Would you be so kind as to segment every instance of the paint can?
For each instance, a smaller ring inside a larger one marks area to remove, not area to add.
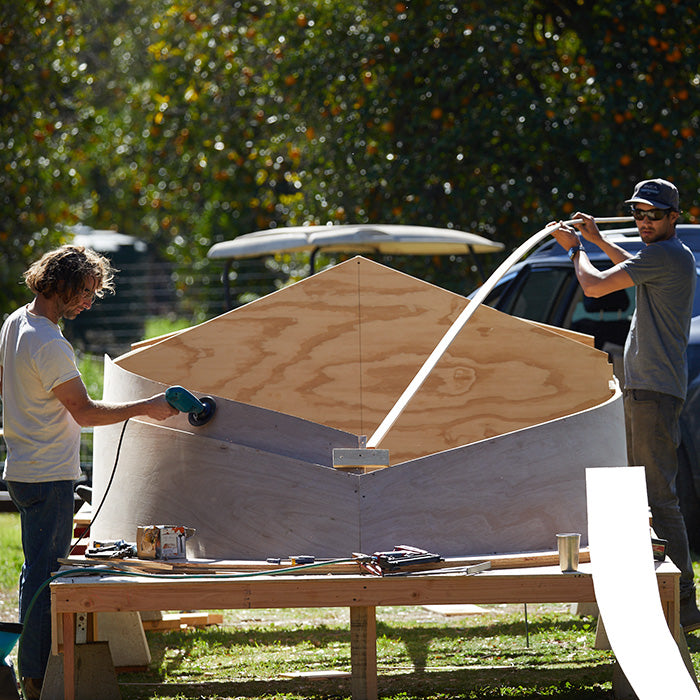
[[[182,525],[139,525],[137,529],[137,556],[141,559],[162,560],[186,558],[186,540],[195,534],[196,530]]]

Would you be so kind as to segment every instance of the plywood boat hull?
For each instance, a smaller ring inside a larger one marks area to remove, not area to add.
[[[410,544],[453,556],[553,549],[557,531],[580,531],[586,544],[585,467],[625,465],[624,425],[621,397],[605,355],[592,348],[585,337],[568,336],[480,307],[387,436],[393,466],[364,475],[339,471],[332,466],[332,447],[357,447],[359,438],[377,426],[449,324],[467,303],[465,299],[358,258],[225,315],[105,363],[105,399],[122,400],[148,396],[174,383],[217,397],[217,413],[209,424],[194,429],[183,415],[161,422],[130,420],[120,441],[121,425],[95,429],[94,502],[101,501],[115,465],[114,478],[91,534],[100,539],[134,539],[137,524],[183,524],[198,530],[187,546],[191,555],[218,558],[262,558],[302,553],[331,558]]]

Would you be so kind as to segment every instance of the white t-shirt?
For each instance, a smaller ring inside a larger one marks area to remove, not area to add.
[[[59,327],[47,318],[32,314],[25,305],[9,316],[0,330],[0,364],[2,371],[3,431],[8,453],[2,478],[8,481],[35,482],[78,479],[80,473],[80,426],[53,393],[55,387],[80,375],[76,365],[73,348],[63,335]]]

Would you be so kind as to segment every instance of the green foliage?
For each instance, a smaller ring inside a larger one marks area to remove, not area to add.
[[[165,317],[146,319],[145,334],[144,339],[148,339],[155,338],[179,331],[189,327],[191,324],[185,319],[172,319]]]
[[[104,363],[102,358],[87,354],[77,354],[77,363],[84,383],[91,398],[98,400],[102,398],[104,374]]]
[[[195,0],[185,5],[172,0],[105,0],[99,3],[6,1],[0,11],[0,151],[9,156],[0,172],[0,254],[0,303],[17,302],[25,293],[15,284],[26,261],[61,238],[60,227],[80,221],[98,228],[111,227],[145,239],[176,264],[175,282],[184,304],[198,305],[190,284],[196,276],[215,287],[218,268],[207,263],[205,252],[214,242],[272,226],[335,222],[409,223],[470,229],[513,245],[551,221],[582,209],[601,216],[619,213],[636,180],[659,175],[676,181],[690,220],[700,220],[700,207],[692,200],[699,187],[698,154],[693,144],[698,128],[700,10],[679,0],[626,0],[613,6],[603,0],[493,2],[334,0],[264,0],[254,3]],[[475,279],[467,259],[391,260],[400,268],[461,292]]]
[[[62,241],[57,224],[77,222],[82,193],[91,186],[80,178],[76,165],[87,157],[81,146],[81,134],[84,111],[80,101],[82,89],[88,79],[82,55],[84,44],[81,28],[75,24],[74,4],[61,0],[49,2],[24,2],[20,0],[6,0],[0,8],[0,160],[0,305],[4,312],[18,301],[26,301],[26,292],[18,283],[29,259]]]
[[[13,598],[13,603],[16,603],[16,596],[11,595],[18,588],[19,575],[24,558],[21,543],[21,531],[18,513],[0,513],[0,550],[3,554],[3,564],[0,568],[0,601],[6,598]]]

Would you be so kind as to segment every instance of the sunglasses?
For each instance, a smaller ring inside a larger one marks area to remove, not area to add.
[[[632,206],[631,212],[635,220],[641,221],[645,218],[652,221],[658,221],[664,218],[668,214],[670,210],[668,209],[653,208],[648,210],[643,210]]]

